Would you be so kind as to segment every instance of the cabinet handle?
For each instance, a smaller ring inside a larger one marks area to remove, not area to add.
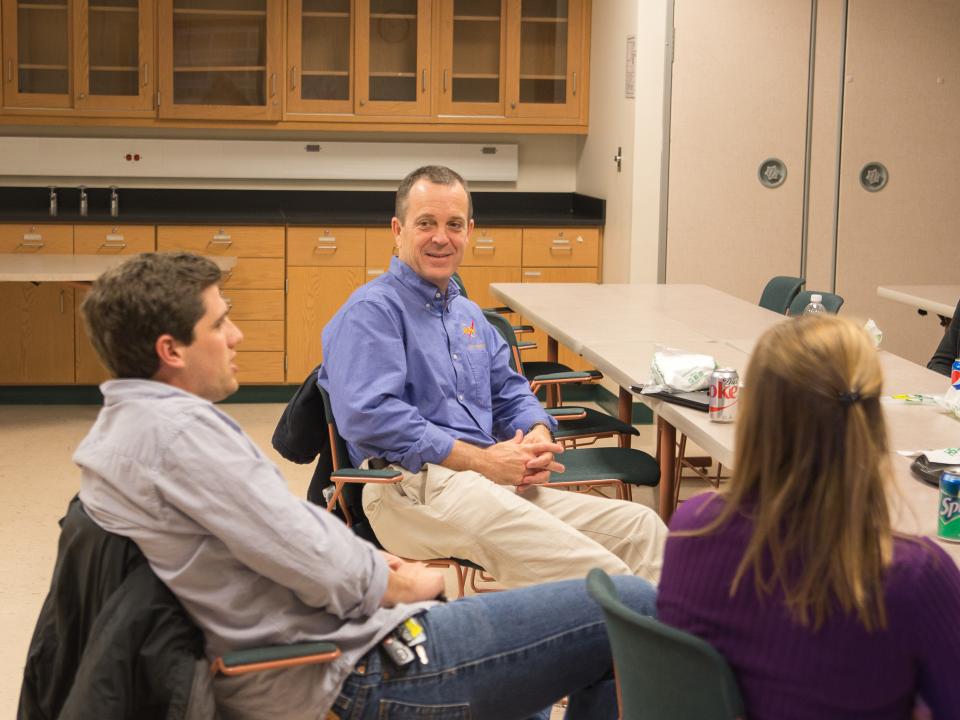
[[[517,108],[517,104],[514,100],[512,103],[511,101],[511,109],[515,109],[514,110]]]
[[[32,232],[28,232],[23,235],[23,239],[19,245],[19,247],[36,249],[43,248],[45,244],[40,233]]]
[[[144,62],[142,66],[142,71],[143,75],[142,86],[145,87],[148,85],[149,63]]]
[[[539,271],[526,271],[522,274],[526,277],[541,277],[542,273]]]
[[[317,237],[317,242],[313,250],[314,253],[321,252],[336,252],[337,250],[336,238],[328,235]]]
[[[12,59],[8,59],[7,64],[7,81],[11,83],[13,78],[12,71]]]
[[[61,314],[64,314],[65,308],[65,304],[64,300],[65,292],[64,290],[60,290],[59,297],[59,310]]]
[[[421,75],[421,86],[422,92],[426,92],[426,80],[427,70],[423,68]]]
[[[568,246],[550,246],[549,250],[551,254],[572,254],[572,248]]]
[[[271,77],[271,91],[270,93],[271,97],[276,96],[276,88],[277,74],[272,72]]]
[[[485,236],[478,237],[474,239],[477,244],[493,244],[495,240],[493,237]]]
[[[366,100],[361,98],[359,102],[360,106],[365,106],[366,104]]]
[[[575,70],[573,73],[572,94],[575,96],[577,93],[577,73]]]
[[[296,87],[296,65],[291,66],[290,73],[290,89],[295,91]]]
[[[385,270],[379,269],[368,269],[365,273],[369,276],[378,276],[383,274]]]
[[[221,229],[220,231],[212,236],[212,238],[208,244],[228,246],[232,244],[232,239],[230,235],[226,233]]]
[[[484,253],[495,254],[495,245],[478,245],[474,247],[474,253],[479,254]]]
[[[447,91],[447,83],[448,69],[444,67],[443,72],[443,85],[442,85],[444,95]]]
[[[116,233],[110,233],[105,236],[105,240],[101,247],[109,249],[122,249],[127,247],[124,236]]]

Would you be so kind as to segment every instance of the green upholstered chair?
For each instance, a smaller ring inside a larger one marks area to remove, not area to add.
[[[587,591],[602,609],[612,651],[622,720],[736,720],[744,717],[743,703],[732,671],[722,656],[706,642],[690,634],[665,625],[652,618],[636,613],[621,602],[610,579],[602,569],[594,568],[587,576]]]
[[[766,284],[758,304],[762,307],[782,315],[787,313],[791,303],[800,291],[805,282],[805,278],[788,276],[774,276]]]
[[[805,291],[798,294],[793,300],[790,305],[788,313],[791,316],[801,315],[806,307],[810,303],[812,294],[818,294],[822,297],[821,301],[828,313],[837,314],[844,303],[844,298],[834,293],[818,291]]]
[[[566,468],[564,473],[551,475],[551,486],[575,489],[587,489],[602,486],[612,487],[620,498],[631,499],[633,486],[657,486],[660,478],[659,466],[654,458],[642,451],[629,447],[629,437],[640,434],[634,427],[608,414],[589,408],[574,408],[569,405],[546,410],[558,419],[559,425],[554,437],[562,443],[571,445],[559,459]],[[504,338],[511,350],[511,366],[519,372],[524,366],[520,358],[511,325],[504,317],[495,313],[486,312],[485,316]],[[536,376],[531,384],[533,390],[552,385],[591,381],[591,373],[570,371]],[[593,441],[603,437],[616,437],[620,447],[579,447],[588,437]],[[565,419],[563,414],[575,414],[572,418]]]

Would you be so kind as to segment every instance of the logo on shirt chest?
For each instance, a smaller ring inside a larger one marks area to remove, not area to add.
[[[472,320],[469,326],[464,326],[462,329],[464,335],[472,337],[476,335],[475,321]]]

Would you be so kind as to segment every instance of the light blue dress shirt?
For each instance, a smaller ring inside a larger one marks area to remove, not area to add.
[[[383,458],[416,473],[427,463],[439,464],[451,453],[455,439],[483,447],[513,437],[517,429],[525,431],[538,422],[554,429],[556,425],[530,391],[527,379],[510,368],[510,349],[476,304],[461,295],[456,284],[450,281],[445,295],[397,258],[393,258],[388,272],[357,290],[326,326],[322,334],[324,362],[317,382],[330,394],[334,415],[354,466],[371,457]]]

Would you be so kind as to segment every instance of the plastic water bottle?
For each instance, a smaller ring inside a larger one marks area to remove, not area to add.
[[[813,314],[828,313],[825,307],[822,303],[822,294],[812,294],[810,298],[810,302],[804,309],[804,314]]]

